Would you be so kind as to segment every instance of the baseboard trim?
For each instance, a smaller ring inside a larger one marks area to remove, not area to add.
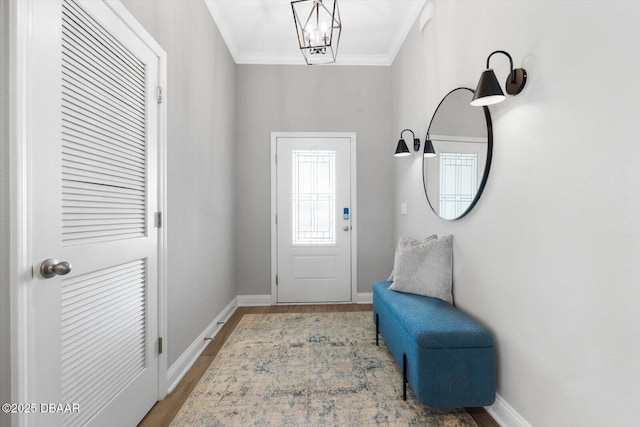
[[[531,424],[512,407],[498,394],[496,394],[496,401],[491,407],[484,407],[487,411],[500,426],[505,427],[531,427]]]
[[[238,307],[263,306],[269,306],[273,305],[271,295],[238,295],[237,298],[238,303]],[[366,293],[357,293],[353,303],[360,304],[372,304],[372,295],[371,291]]]
[[[237,295],[238,307],[257,306],[271,306],[272,304],[271,295]]]
[[[223,325],[218,322],[226,322],[234,312],[238,306],[238,297],[235,297],[222,311],[205,329],[186,350],[171,366],[167,371],[167,384],[169,384],[167,394],[172,392],[181,380],[186,374],[198,358],[210,341],[205,341],[205,338],[211,338],[215,336]]]
[[[361,304],[372,304],[372,294],[371,292],[368,292],[364,293],[357,293],[355,298],[354,303]]]

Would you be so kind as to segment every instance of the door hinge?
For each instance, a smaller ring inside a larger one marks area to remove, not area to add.
[[[156,228],[161,228],[162,226],[162,212],[156,212],[155,215],[154,219],[154,223]]]
[[[161,354],[163,353],[163,339],[164,338],[160,337],[158,339],[158,353]]]
[[[157,89],[157,101],[158,103],[162,103],[163,99],[163,91],[161,86],[158,86]]]
[[[277,226],[278,222],[277,213],[275,216],[275,223]]]
[[[276,275],[275,278],[275,284],[278,285],[278,275]]]

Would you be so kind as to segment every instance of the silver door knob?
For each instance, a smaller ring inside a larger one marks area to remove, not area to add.
[[[343,231],[349,231],[350,227],[348,226],[343,226]]]
[[[45,278],[49,278],[53,277],[57,275],[66,275],[71,271],[72,267],[70,263],[65,261],[60,262],[56,259],[50,258],[43,262],[40,268],[40,274]]]

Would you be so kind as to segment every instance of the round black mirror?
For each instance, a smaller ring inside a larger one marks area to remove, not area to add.
[[[448,93],[439,104],[431,120],[426,139],[431,141],[435,152],[435,156],[423,158],[423,180],[425,192],[431,208],[437,215],[446,220],[455,220],[463,217],[471,211],[480,197],[485,185],[489,173],[492,155],[492,127],[489,108],[469,105],[475,92],[468,88],[457,88]]]

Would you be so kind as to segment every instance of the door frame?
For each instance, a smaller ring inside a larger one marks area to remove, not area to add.
[[[277,305],[277,289],[276,278],[278,261],[276,216],[277,210],[277,165],[276,161],[277,147],[277,138],[348,138],[350,142],[350,194],[351,200],[350,204],[351,234],[351,303],[356,302],[357,292],[357,212],[358,214],[357,206],[356,159],[356,132],[271,132],[271,153],[270,157],[271,173],[271,214],[270,218],[271,226],[271,305]]]
[[[32,345],[31,320],[35,314],[31,308],[32,288],[35,261],[32,256],[32,210],[31,175],[33,171],[31,159],[32,149],[31,128],[38,125],[32,119],[32,108],[39,95],[31,91],[29,84],[34,74],[32,59],[37,53],[37,48],[30,36],[30,30],[35,0],[22,0],[9,3],[10,38],[9,85],[9,136],[10,183],[9,200],[10,252],[10,312],[11,394],[13,402],[30,403],[32,380],[30,373]],[[102,0],[118,16],[157,57],[159,65],[159,84],[163,92],[162,102],[158,106],[158,211],[163,213],[162,227],[153,231],[158,232],[158,336],[167,337],[167,197],[166,193],[167,161],[166,157],[167,131],[167,54],[162,48],[119,0]],[[158,401],[167,394],[167,350],[158,355]],[[12,414],[11,422],[13,426],[25,427],[30,425],[30,419],[24,414]]]

